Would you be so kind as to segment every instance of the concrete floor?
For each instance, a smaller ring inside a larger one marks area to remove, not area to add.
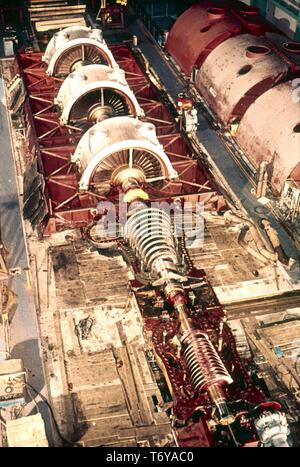
[[[101,254],[96,251],[90,251],[89,245],[82,241],[78,232],[71,231],[53,235],[50,239],[40,242],[34,242],[34,234],[30,235],[29,243],[32,253],[36,256],[38,265],[41,303],[41,312],[39,319],[41,329],[43,354],[51,395],[51,399],[61,431],[67,439],[82,442],[86,446],[135,446],[142,442],[152,446],[170,445],[174,442],[169,420],[164,411],[156,411],[153,402],[153,394],[159,402],[161,397],[145,356],[141,319],[137,308],[128,302],[129,293],[128,280],[132,277],[126,264],[118,252]],[[88,317],[92,320],[92,327],[88,338],[84,339],[77,335],[76,327],[81,320]],[[47,260],[44,252],[50,247],[50,268],[47,274]],[[116,365],[116,361],[122,361],[121,367]]]
[[[238,244],[238,237],[239,227],[226,225],[220,216],[207,216],[204,234],[203,244],[194,248],[188,248],[190,256],[195,266],[200,269],[204,269],[221,303],[223,304],[258,298],[258,297],[265,298],[269,296],[276,296],[288,291],[296,290],[300,288],[300,284],[292,281],[282,268],[275,264],[264,264],[260,261],[248,253],[243,247]],[[251,235],[249,239],[251,242]]]

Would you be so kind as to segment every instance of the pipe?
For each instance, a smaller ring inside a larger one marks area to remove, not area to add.
[[[265,259],[262,261],[269,260],[275,262],[278,260],[278,254],[274,251],[273,244],[272,246],[272,251],[269,251],[266,247],[261,237],[257,227],[252,221],[243,218],[235,214],[231,211],[227,211],[224,215],[226,220],[241,223],[245,226],[247,226],[250,233],[254,241],[259,254]],[[250,254],[250,248],[251,250],[251,254],[253,254],[255,250],[244,241],[244,239],[246,232],[244,232],[241,237],[239,241],[241,242],[241,246],[245,247],[247,244],[247,250]]]
[[[266,194],[268,182],[269,176],[268,178],[268,173],[269,172],[265,171],[263,179],[262,187],[261,196],[265,196]]]
[[[278,256],[279,261],[288,266],[290,259],[291,258],[287,256],[284,250],[281,245],[279,237],[277,232],[271,225],[270,221],[266,220],[268,219],[263,219],[262,221],[262,225],[274,249]]]
[[[268,167],[268,162],[264,161],[260,164],[259,171],[259,176],[256,193],[256,197],[259,198],[265,195],[266,187],[267,187],[268,175],[266,171],[267,165]]]
[[[267,262],[266,258],[258,251],[251,247],[249,244],[245,239],[246,234],[249,230],[248,226],[243,226],[240,231],[238,238],[238,242],[240,246],[244,248],[247,252],[253,256],[264,264],[268,263]]]
[[[274,249],[280,247],[280,241],[277,232],[274,228],[271,227],[271,223],[267,219],[263,219],[261,222],[262,225]]]
[[[258,231],[257,227],[253,224],[251,222],[251,227],[250,225],[249,230],[252,236],[258,250],[266,259],[272,261],[276,262],[278,260],[278,256],[276,252],[274,250],[271,252],[267,249],[262,240]]]
[[[132,40],[133,46],[136,47],[138,46],[138,37],[135,35],[133,35]]]

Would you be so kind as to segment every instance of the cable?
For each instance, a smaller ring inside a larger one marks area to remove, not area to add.
[[[40,413],[40,411],[38,407],[38,405],[35,398],[33,397],[31,392],[29,388],[29,386],[27,389],[27,390],[30,397],[32,401],[33,401],[37,411],[37,413]],[[29,385],[27,384],[28,387]]]
[[[6,424],[0,417],[0,424],[3,425],[6,429]]]
[[[46,397],[42,394],[35,388],[29,383],[27,381],[26,385],[30,387],[36,394],[40,396],[43,401],[44,402],[45,402],[51,414],[57,433],[60,439],[66,444],[73,447],[83,447],[77,442],[72,442],[66,439],[62,434],[60,430],[56,419],[53,411],[52,407]]]

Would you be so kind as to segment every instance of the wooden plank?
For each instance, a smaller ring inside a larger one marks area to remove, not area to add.
[[[85,5],[72,6],[65,4],[67,5],[56,7],[48,7],[34,8],[30,8],[28,9],[30,13],[37,14],[49,12],[51,13],[55,12],[68,11],[72,12],[73,10],[74,12],[83,11],[83,13],[86,9]]]
[[[36,23],[35,27],[38,32],[49,31],[47,30],[55,29],[64,28],[76,25],[81,26],[86,26],[86,23],[84,19],[83,19],[80,21],[73,22],[69,21],[61,21],[60,23],[56,22],[58,23],[51,25],[46,25],[43,23]]]
[[[51,3],[51,7],[50,6],[46,6],[42,4],[40,5],[33,5],[30,7],[28,7],[28,11],[37,11],[45,9],[43,8],[59,8],[63,6],[69,6],[68,2],[64,2],[60,3]]]
[[[36,22],[35,24],[36,28],[40,26],[55,26],[56,24],[61,25],[65,24],[63,23],[68,23],[74,25],[78,23],[82,24],[84,23],[85,25],[85,21],[83,17],[70,18],[62,17],[58,18],[60,19],[49,20]]]
[[[60,3],[65,3],[65,1],[63,0],[54,0],[56,1],[50,0],[32,0],[29,2],[29,6],[37,4],[43,5],[43,4]]]
[[[83,15],[77,15],[74,17],[73,15],[72,17],[64,16],[57,18],[48,19],[44,21],[40,21],[41,23],[46,24],[53,24],[57,22],[63,22],[63,20],[66,20],[70,22],[75,22],[79,19],[84,19]]]
[[[48,21],[55,21],[56,19],[60,20],[63,18],[70,19],[79,17],[83,17],[83,13],[77,12],[79,13],[72,13],[68,14],[68,12],[61,12],[61,13],[53,15],[52,13],[42,14],[31,16],[30,19],[32,22],[43,21],[43,20]]]

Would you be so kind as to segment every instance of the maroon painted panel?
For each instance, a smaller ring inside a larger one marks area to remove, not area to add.
[[[216,3],[208,1],[204,1],[194,5],[183,13],[177,20],[169,33],[166,45],[167,50],[176,60],[186,75],[189,76],[194,65],[200,66],[211,50],[229,37],[233,36],[241,32],[241,25],[239,21],[230,14],[230,10],[226,8],[222,9],[220,3],[216,9]]]
[[[93,192],[79,193],[78,183],[80,178],[75,164],[70,161],[70,157],[73,153],[82,134],[81,130],[70,127],[61,127],[59,123],[59,115],[56,107],[53,102],[62,81],[55,78],[46,76],[45,67],[41,60],[41,53],[29,53],[19,54],[19,65],[28,93],[28,99],[26,105],[29,120],[32,124],[30,140],[35,142],[35,152],[39,160],[39,167],[45,178],[45,191],[48,202],[49,217],[46,221],[44,234],[50,234],[58,230],[69,228],[84,227],[91,221],[93,209],[97,206],[99,199]],[[170,199],[175,196],[179,196],[189,200],[192,196],[207,202],[216,209],[222,209],[224,205],[214,186],[208,179],[205,169],[199,165],[196,159],[191,157],[191,150],[186,143],[167,106],[161,102],[129,48],[123,45],[110,47],[112,52],[120,68],[124,69],[127,81],[145,113],[145,120],[155,125],[158,138],[179,175],[179,180],[167,182],[161,191],[148,190],[152,199]],[[109,198],[114,200],[118,193],[110,193]]]

